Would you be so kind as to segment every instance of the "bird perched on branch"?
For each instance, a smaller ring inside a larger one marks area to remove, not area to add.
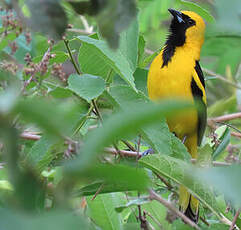
[[[178,138],[182,140],[192,157],[193,158],[197,158],[197,146],[201,144],[202,138],[205,130],[206,122],[206,98],[204,77],[199,63],[201,47],[204,41],[205,24],[202,18],[194,12],[188,11],[179,11],[172,9],[168,10],[172,14],[173,18],[169,29],[170,33],[164,46],[158,56],[153,61],[150,67],[148,75],[148,92],[150,99],[155,100],[170,98],[181,98],[189,100],[196,104],[201,104],[202,110],[195,109],[167,120],[170,131],[174,133]],[[181,211],[192,220],[197,223],[199,211],[199,202],[197,198],[190,194],[186,188],[181,184],[179,195],[179,203]]]

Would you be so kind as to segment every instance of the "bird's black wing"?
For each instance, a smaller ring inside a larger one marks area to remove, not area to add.
[[[200,146],[202,141],[203,136],[205,131],[207,119],[207,110],[206,105],[202,98],[203,98],[203,93],[202,89],[199,88],[193,77],[191,83],[191,88],[194,99],[196,103],[199,107],[198,114],[198,125],[197,129],[198,135],[198,146]],[[198,61],[196,61],[195,70],[198,76],[200,81],[202,84],[205,91],[205,85],[204,76]]]

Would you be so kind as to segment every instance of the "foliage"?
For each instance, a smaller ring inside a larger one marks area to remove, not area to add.
[[[175,0],[142,0],[138,1],[122,0],[118,1],[98,0],[81,1],[35,0],[10,0],[1,2],[0,34],[0,193],[0,219],[2,230],[28,229],[141,229],[192,229],[166,207],[149,195],[150,188],[154,191],[172,207],[178,209],[178,186],[182,184],[201,201],[198,228],[203,229],[229,229],[228,224],[236,217],[236,225],[241,229],[240,208],[241,185],[239,176],[241,172],[240,159],[241,131],[240,115],[241,105],[241,28],[238,10],[241,6],[239,0],[225,1],[201,1],[197,4],[189,1]],[[165,119],[192,108],[186,101],[172,100],[153,103],[148,99],[146,84],[149,64],[165,41],[170,18],[167,8],[193,10],[200,14],[207,22],[206,39],[202,50],[201,61],[206,79],[208,106],[208,126],[195,166],[183,143],[169,132]],[[156,153],[140,158],[140,155],[147,151]]]

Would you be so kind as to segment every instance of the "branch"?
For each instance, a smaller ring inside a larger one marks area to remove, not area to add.
[[[20,134],[20,137],[27,140],[34,140],[35,141],[40,139],[42,137],[39,135],[28,132],[24,132]]]
[[[71,62],[73,65],[76,71],[79,75],[81,75],[81,71],[80,71],[76,62],[71,51],[69,44],[69,40],[65,39],[64,38],[64,42],[70,58]],[[94,99],[92,99],[91,102],[95,110],[95,111],[101,122],[103,121],[102,117],[99,111],[96,103]]]
[[[241,85],[235,83],[220,75],[212,71],[202,67],[203,72],[204,72],[212,76],[214,76],[218,79],[225,82],[230,85],[236,88],[241,89]]]
[[[241,118],[241,112],[239,112],[237,113],[229,114],[217,117],[210,118],[208,119],[209,121],[218,122],[230,121],[231,120]]]
[[[159,202],[165,206],[167,208],[173,212],[182,219],[185,223],[198,230],[200,230],[200,229],[197,225],[181,212],[177,209],[170,203],[164,199],[152,190],[149,190],[149,196],[150,200],[155,200]]]
[[[135,157],[139,156],[139,159],[142,155],[143,154],[138,154],[138,152],[133,151],[119,150],[119,152],[122,156],[131,157]],[[213,161],[212,164],[214,166],[228,166],[232,165],[230,163],[222,162]],[[104,149],[105,152],[111,154],[115,155],[119,153],[113,148],[108,147]],[[191,159],[191,162],[194,163],[196,162],[196,159]]]
[[[231,225],[229,229],[229,230],[233,230],[235,228],[235,224],[238,218],[241,211],[241,209],[237,210],[237,211],[235,215]]]

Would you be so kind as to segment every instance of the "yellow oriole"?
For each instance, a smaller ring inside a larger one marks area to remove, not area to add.
[[[194,110],[167,120],[170,131],[183,141],[193,159],[197,157],[197,146],[201,144],[202,138],[205,130],[206,122],[206,98],[204,77],[199,63],[200,55],[200,51],[204,40],[205,24],[202,18],[196,13],[189,11],[182,11],[180,12],[170,8],[169,11],[173,16],[170,27],[170,33],[164,46],[160,53],[153,61],[150,67],[148,75],[148,92],[150,99],[155,100],[167,98],[174,98],[176,97],[191,100],[194,104],[198,101],[200,101],[204,108],[201,112],[196,110]],[[199,202],[195,197],[191,195],[185,187],[180,185],[179,202],[180,208],[184,213],[187,216],[195,222],[198,222],[198,210]]]

